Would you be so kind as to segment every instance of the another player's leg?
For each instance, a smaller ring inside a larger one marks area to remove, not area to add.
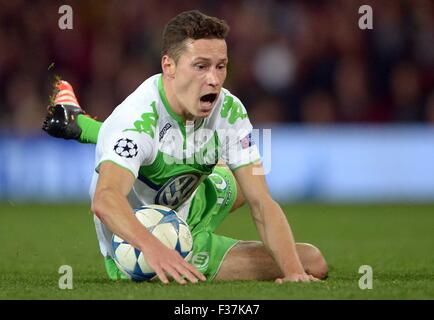
[[[80,106],[74,92],[73,87],[66,81],[60,80],[55,83],[54,93],[53,91],[50,105],[47,109],[47,115],[43,124],[42,129],[52,136],[60,138],[77,140],[84,143],[91,143],[96,144],[99,131],[102,123],[91,118],[86,113]]]
[[[277,264],[262,242],[258,241],[241,241],[234,245],[230,250],[225,257],[217,274],[214,279],[217,280],[274,280],[283,276]],[[303,243],[297,243],[296,246],[298,254],[306,273],[310,274],[317,278],[322,279],[326,278],[328,273],[328,266],[320,250],[311,244]]]
[[[79,104],[72,87],[67,81],[61,80],[55,82],[54,91],[50,100],[50,104],[47,109],[47,115],[43,124],[42,129],[52,136],[69,140],[72,139],[85,143],[91,143],[96,144],[99,131],[102,123],[89,117]],[[111,257],[107,256],[103,259],[106,272],[110,280],[128,280],[128,277],[120,271]]]

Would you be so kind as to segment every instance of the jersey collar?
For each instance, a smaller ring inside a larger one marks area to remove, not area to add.
[[[184,123],[183,118],[175,113],[169,103],[165,92],[162,79],[163,79],[163,76],[162,73],[158,81],[158,88],[159,94],[162,100],[164,107],[165,105],[166,110],[173,119],[179,123],[185,124]]]
[[[174,112],[167,99],[162,79],[163,79],[163,74],[161,74],[158,81],[158,88],[159,94],[167,112],[180,126],[181,127],[185,127],[185,123],[183,118]],[[197,121],[194,121],[194,130],[195,130],[199,129],[204,122],[204,118],[202,118]]]

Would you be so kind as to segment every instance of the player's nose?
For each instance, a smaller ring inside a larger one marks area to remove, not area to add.
[[[208,73],[207,76],[207,84],[213,87],[217,87],[219,85],[220,81],[216,71],[214,68],[211,68]]]

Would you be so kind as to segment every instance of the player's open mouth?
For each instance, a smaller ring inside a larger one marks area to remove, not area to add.
[[[209,94],[208,94],[201,96],[200,100],[202,104],[203,105],[208,107],[212,106],[213,102],[216,100],[217,96],[217,94],[215,93],[211,93]]]

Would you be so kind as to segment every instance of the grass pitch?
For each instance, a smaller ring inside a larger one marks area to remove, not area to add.
[[[297,241],[315,244],[322,250],[329,264],[330,270],[328,279],[319,283],[287,283],[279,286],[271,282],[244,281],[205,283],[183,286],[173,283],[165,286],[159,283],[110,282],[106,277],[95,234],[93,220],[87,205],[26,205],[6,203],[0,205],[0,299],[246,299],[434,299],[434,205],[343,205],[303,204],[283,206]],[[219,228],[219,233],[246,240],[258,240],[258,235],[246,209],[241,209],[232,214]],[[73,267],[73,290],[61,290],[58,286],[60,275],[58,271],[63,264]],[[360,290],[358,283],[361,276],[358,271],[361,265],[370,265],[373,270],[373,289]]]

